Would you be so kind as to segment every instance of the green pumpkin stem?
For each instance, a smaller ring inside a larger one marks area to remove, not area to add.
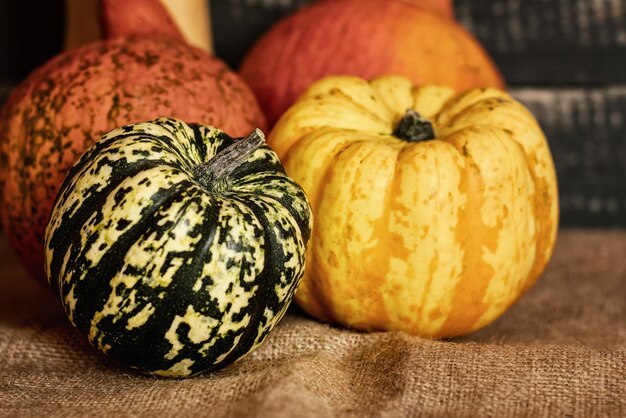
[[[194,171],[201,184],[211,190],[215,190],[220,189],[232,172],[250,157],[250,155],[265,143],[265,136],[263,132],[257,128],[248,135],[238,140],[217,154],[208,161],[196,166]]]
[[[434,129],[431,122],[424,118],[412,108],[409,108],[398,124],[396,126],[393,135],[398,138],[410,142],[416,142],[435,139]]]

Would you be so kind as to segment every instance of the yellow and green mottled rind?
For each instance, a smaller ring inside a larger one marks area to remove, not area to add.
[[[317,81],[280,119],[267,140],[283,161],[288,174],[302,186],[311,200],[315,220],[304,278],[295,298],[301,307],[320,319],[364,330],[398,330],[428,337],[447,337],[469,333],[494,321],[533,284],[546,265],[553,251],[558,223],[558,197],[555,170],[548,144],[533,115],[505,92],[494,88],[473,89],[459,95],[444,86],[414,86],[406,77],[386,76],[369,81],[349,76],[334,76]],[[392,136],[396,126],[409,107],[431,121],[436,139],[410,143]]]
[[[193,169],[235,142],[216,128],[189,124],[173,119],[160,119],[152,122],[129,125],[110,132],[88,150],[68,174],[58,195],[46,233],[46,272],[50,283],[63,303],[68,318],[98,349],[130,367],[162,376],[181,377],[227,366],[260,345],[284,313],[302,277],[305,253],[312,222],[308,200],[300,187],[286,175],[275,153],[265,145],[259,148],[218,187],[206,187],[197,178]]]

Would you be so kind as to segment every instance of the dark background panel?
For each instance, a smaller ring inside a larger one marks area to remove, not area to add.
[[[626,86],[611,86],[609,87],[588,87],[564,88],[528,87],[512,88],[511,93],[534,113],[545,131],[554,157],[559,183],[559,191],[562,214],[561,225],[600,226],[617,225],[626,226],[626,139],[624,135],[626,124]]]
[[[477,36],[502,70],[514,96],[527,105],[536,116],[546,132],[555,160],[559,182],[562,213],[561,226],[583,226],[626,227],[626,140],[625,136],[626,112],[626,0],[455,0],[455,11],[460,22]],[[37,1],[0,0],[0,104],[5,100],[8,90],[35,68],[62,48],[64,20],[63,0]],[[279,18],[311,2],[311,0],[213,0],[211,4],[216,54],[235,68],[251,44]]]
[[[61,50],[63,42],[65,21],[64,16],[63,0],[0,0],[0,90],[9,83],[20,80],[33,69]]]
[[[484,43],[507,78],[508,82],[513,85],[524,84],[613,84],[626,82],[626,2],[619,0],[457,0],[455,9],[458,19]]]
[[[214,43],[216,54],[231,66],[236,68],[247,50],[257,38],[267,30],[273,22],[307,4],[313,0],[219,0],[211,2],[211,11],[214,34]]]

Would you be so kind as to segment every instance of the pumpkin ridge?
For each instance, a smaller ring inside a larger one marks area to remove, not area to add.
[[[326,319],[330,322],[339,318],[338,312],[335,309],[335,304],[332,296],[336,291],[331,282],[327,271],[323,271],[321,265],[323,264],[317,260],[324,258],[319,253],[314,245],[311,252],[313,256],[309,262],[318,267],[315,272],[315,282],[317,285],[312,289],[318,297],[322,297],[317,299],[319,306],[324,309],[322,318]],[[350,147],[359,140],[354,142],[350,142],[338,148],[333,154],[318,183],[322,185],[317,190],[317,196],[324,196],[333,176],[333,166],[337,157],[341,155]],[[318,203],[314,208],[313,215],[314,219],[319,219],[318,215],[321,207],[324,203],[322,198],[314,201]],[[314,238],[316,230],[314,228],[313,233]]]
[[[53,238],[47,248],[51,251],[58,251],[65,253],[72,244],[73,237],[69,240],[65,238],[64,230],[71,230],[83,224],[95,214],[100,212],[100,210],[105,203],[109,194],[119,186],[114,183],[110,183],[97,193],[92,193],[84,197],[83,202],[72,201],[73,204],[78,205],[74,211],[74,215],[70,217],[64,217],[58,225],[51,224],[48,228],[52,234]],[[148,169],[160,168],[161,164],[151,161],[149,165],[145,161],[126,167],[131,169],[127,175],[118,176],[126,179],[130,179]],[[59,192],[55,208],[59,209],[67,207],[69,197],[66,189]],[[161,205],[176,197],[180,190],[171,188],[173,189],[162,189],[162,191],[166,191],[172,190],[172,194],[167,196],[165,200],[161,201]],[[49,271],[56,276],[59,272],[60,265]],[[90,208],[99,208],[90,211]],[[158,206],[153,209],[158,211]]]
[[[508,132],[499,128],[493,128],[502,130],[504,134],[508,136],[514,143],[518,145],[521,150],[529,175],[532,186],[532,193],[530,197],[532,208],[534,215],[533,217],[535,226],[534,228],[535,248],[531,270],[527,279],[520,283],[520,292],[516,299],[511,302],[511,306],[513,304],[531,287],[535,280],[541,272],[535,274],[537,267],[541,265],[545,268],[545,264],[541,261],[539,255],[540,251],[539,239],[538,237],[540,233],[539,217],[539,213],[536,202],[538,193],[540,189],[536,174],[532,167],[537,163],[532,161],[536,157],[529,153],[524,149],[523,145]]]
[[[419,303],[418,307],[419,315],[416,311],[416,318],[427,318],[428,314],[426,311],[427,305],[426,303],[434,281],[434,274],[430,274],[425,279],[425,283],[423,287],[423,291]],[[410,143],[405,145],[404,152],[409,152],[411,148],[429,146],[429,142],[420,142],[416,143]],[[436,268],[438,263],[439,255],[436,249],[434,256],[429,262],[429,272],[434,273],[432,270]],[[429,221],[429,227],[437,230],[436,226],[439,224],[439,219],[435,217]],[[437,186],[435,190],[440,190],[440,175],[438,170],[434,176],[437,180]],[[439,160],[438,155],[434,156],[437,161]],[[415,279],[419,280],[421,278],[417,277]],[[437,163],[434,165],[438,165],[441,163]]]
[[[301,216],[304,211],[302,207],[298,207],[298,200],[307,200],[304,192],[291,187],[291,183],[285,180],[285,176],[278,173],[266,172],[265,175],[261,175],[249,176],[245,181],[245,186],[252,187],[257,187],[268,182],[277,183],[284,182],[283,187],[285,191],[277,190],[282,196],[276,196],[275,193],[271,194],[267,193],[267,189],[258,194],[268,201],[272,201],[286,209],[292,217],[305,241],[308,241],[310,236],[310,220],[305,219]],[[239,195],[246,195],[253,196],[253,192],[245,192],[244,182],[240,179],[233,181],[233,190],[236,190]]]
[[[313,181],[312,187],[318,187],[314,190],[309,190],[305,193],[310,197],[309,202],[313,219],[317,216],[319,204],[319,199],[316,198],[318,192],[322,185],[327,183],[324,179],[335,155],[350,144],[356,135],[354,132],[350,132],[351,138],[350,142],[337,144],[335,140],[336,131],[332,129],[327,128],[322,130],[321,135],[319,131],[313,136],[303,135],[302,140],[294,143],[287,153],[281,157],[286,163],[292,163],[293,161],[289,156],[292,152],[296,153],[296,148],[309,147],[315,149],[324,144],[331,144],[333,149],[325,155],[323,159],[319,160],[324,162],[319,166],[314,176],[317,179]],[[317,287],[314,289],[309,289],[310,280],[303,280],[301,285],[295,296],[296,300],[304,298],[310,299],[312,303],[319,300],[325,293],[320,291]],[[329,322],[334,318],[331,301],[323,303],[316,303],[316,307],[306,310],[310,314],[314,316],[320,317],[324,320]],[[314,261],[318,256],[315,250],[314,246],[310,245],[307,250],[306,263],[309,266],[315,266]],[[319,296],[315,298],[309,298],[306,294],[307,291],[313,292],[316,296],[319,292]],[[312,242],[315,228],[310,231]],[[303,178],[297,179],[302,183]],[[286,165],[286,171],[290,171]]]
[[[547,268],[547,263],[551,256],[555,239],[554,235],[556,227],[553,225],[558,225],[558,213],[557,219],[551,220],[550,207],[545,207],[544,201],[549,193],[550,187],[548,183],[545,179],[539,177],[535,171],[530,169],[531,176],[535,185],[535,193],[533,205],[536,215],[536,233],[537,239],[535,256],[535,260],[529,278],[524,286],[524,292],[529,289],[543,271]]]
[[[105,136],[103,141],[88,152],[83,156],[72,166],[68,172],[75,176],[85,167],[93,154],[97,154],[106,149],[105,153],[109,151],[109,147],[113,141],[118,142],[125,139],[132,139],[137,142],[148,143],[153,144],[162,148],[157,152],[161,153],[165,150],[172,153],[176,154],[177,158],[177,162],[184,166],[189,165],[189,161],[182,156],[179,149],[163,135],[155,135],[142,132],[140,133],[134,132],[120,135],[114,138]],[[159,160],[158,165],[166,165],[180,170],[180,167]],[[147,160],[153,162],[158,160]]]
[[[75,283],[74,297],[78,300],[89,300],[89,306],[75,312],[72,321],[80,331],[90,335],[89,341],[96,347],[102,348],[106,345],[97,339],[105,337],[98,325],[102,319],[108,320],[106,315],[96,322],[96,316],[105,310],[108,302],[112,294],[116,294],[116,288],[111,288],[111,283],[116,273],[125,265],[128,252],[135,242],[150,236],[154,233],[165,235],[166,231],[160,231],[156,227],[144,226],[159,211],[169,208],[161,206],[133,225],[110,246],[106,253],[108,274],[100,271],[94,271],[87,259],[87,254],[91,246],[87,246],[75,257],[71,257],[75,260],[69,267],[85,271],[85,278]],[[172,205],[178,201],[183,201],[183,196],[178,194],[176,199],[167,199],[166,204]],[[99,233],[94,233],[89,236],[88,243],[98,238]],[[76,247],[80,248],[80,244],[76,243]],[[181,213],[185,210],[181,207]]]
[[[213,241],[216,233],[215,222],[221,206],[219,201],[212,199],[214,204],[204,210],[205,215],[201,217],[202,221],[186,233],[190,236],[197,235],[200,240],[197,246],[186,252],[183,259],[191,262],[183,262],[172,277],[172,281],[166,286],[140,286],[137,291],[147,303],[160,303],[164,306],[169,306],[171,310],[157,309],[146,324],[130,332],[122,319],[132,317],[132,312],[123,316],[117,322],[109,323],[109,316],[98,324],[102,337],[115,338],[115,344],[107,353],[119,361],[132,365],[140,365],[153,371],[163,367],[163,357],[170,366],[192,356],[203,342],[194,343],[181,331],[180,326],[175,328],[176,341],[181,345],[172,355],[171,341],[162,339],[172,328],[176,317],[183,316],[191,307],[209,318],[213,318],[219,321],[221,314],[213,299],[202,296],[200,292],[191,291],[190,283],[194,278],[199,277],[196,273],[204,267],[206,260],[202,255],[211,257],[211,253],[202,253],[203,249]],[[199,194],[196,200],[186,201],[179,210],[178,216],[166,230],[160,231],[164,235],[171,234],[178,227],[192,204],[200,202],[202,198]],[[133,341],[142,337],[146,338],[153,334],[152,339],[158,343],[150,347],[137,346]],[[165,263],[174,258],[180,259],[183,252],[168,252],[165,256]],[[148,228],[142,236],[146,239],[153,235],[156,229]],[[219,328],[215,327],[210,330],[207,340],[214,338]],[[199,367],[203,368],[207,365],[194,363],[191,367],[192,372]],[[152,274],[159,275],[167,264],[162,264],[159,271],[153,271]],[[231,340],[225,336],[220,339],[226,342]],[[163,245],[153,250],[165,249]],[[164,295],[162,299],[158,296],[162,291]],[[158,264],[152,264],[153,268],[158,268]],[[141,271],[135,273],[141,278]],[[156,349],[160,356],[154,354]],[[210,232],[205,238],[206,231]],[[135,346],[133,350],[127,348]],[[142,307],[141,303],[137,309]],[[205,360],[211,362],[210,358]]]
[[[358,280],[368,276],[371,282],[377,283],[372,287],[373,291],[367,304],[367,313],[353,313],[356,317],[361,316],[365,318],[364,322],[370,324],[371,329],[383,329],[390,322],[382,289],[386,283],[387,279],[386,274],[389,268],[390,258],[388,252],[388,245],[379,242],[369,255],[364,248],[356,256],[354,260],[347,260],[348,264],[353,266],[355,278],[360,282],[369,282],[365,280]],[[377,154],[376,150],[372,145],[372,141],[359,141],[351,144],[345,151],[351,150],[354,154],[346,158],[346,166],[358,159],[358,163],[354,163],[360,168],[355,170],[354,177],[351,181],[349,199],[346,205],[346,217],[345,224],[349,226],[355,225],[355,220],[349,215],[354,215],[355,211],[350,209],[355,203],[358,193],[361,177],[364,170],[361,169],[368,159]],[[373,222],[374,236],[379,236],[379,241],[383,239],[376,229],[384,232],[386,226],[388,222],[389,208],[384,205],[382,216]],[[346,259],[353,254],[350,250],[358,238],[346,234],[339,256],[343,255]],[[372,255],[377,256],[381,248],[388,254],[377,257],[382,264],[369,266]],[[369,147],[363,155],[358,155],[355,147],[362,148]],[[341,322],[345,322],[348,326],[353,325],[343,316],[339,318]],[[350,295],[349,299],[353,301],[358,299]],[[386,197],[382,198],[386,201]]]
[[[267,328],[259,334],[260,329],[247,328],[243,331],[242,338],[245,342],[240,349],[246,352],[264,340],[271,327],[271,323],[264,321],[265,312],[260,309],[264,304],[265,310],[269,308],[276,315],[273,320],[277,323],[285,312],[280,312],[280,302],[270,283],[278,285],[282,276],[286,273],[281,269],[287,257],[296,257],[295,253],[285,253],[284,248],[275,238],[274,228],[281,224],[267,218],[267,208],[274,206],[270,203],[278,203],[273,209],[277,212],[285,212],[290,215],[284,219],[290,218],[291,214],[283,209],[279,202],[272,200],[262,202],[255,199],[243,199],[233,195],[232,199],[239,202],[251,210],[255,215],[264,231],[263,235],[267,239],[263,241],[264,268],[257,277],[257,282],[262,284],[252,298],[250,305],[254,307],[256,300],[263,300],[258,305],[249,312],[251,318],[250,322]],[[242,353],[232,352],[224,360],[227,364],[234,358],[239,357]],[[300,281],[291,284],[292,290],[287,293],[292,295]],[[291,218],[291,226],[299,228],[295,219]]]
[[[246,305],[241,307],[238,312],[232,312],[230,320],[233,325],[238,321],[248,324],[256,324],[254,312],[258,312],[259,307],[268,303],[268,299],[260,299],[259,296],[265,284],[260,278],[267,267],[265,263],[260,266],[249,263],[254,262],[256,257],[251,257],[250,261],[242,258],[239,267],[239,275],[231,281],[231,287],[236,284],[247,293],[248,299]],[[229,363],[234,358],[240,357],[244,353],[251,349],[254,345],[251,340],[257,330],[251,326],[239,326],[237,330],[230,329],[225,333],[232,336],[233,342],[228,350],[219,350],[221,354],[213,359],[208,359],[213,365],[206,370],[218,369],[223,362]],[[262,238],[262,244],[258,244],[253,240],[263,237],[262,228],[262,223],[257,217],[254,222],[254,231],[251,231],[252,235],[247,238],[250,242],[244,242],[245,246],[239,248],[240,252],[248,253],[253,250],[257,257],[262,252],[264,259],[266,253],[265,244],[266,240]],[[231,205],[235,202],[240,203],[233,206],[237,212],[243,214],[242,209],[246,211],[244,217],[253,220],[254,211],[247,205],[230,196],[219,198],[223,203]],[[223,324],[227,313],[237,301],[237,295],[233,295],[231,289],[229,300],[226,305],[226,311],[217,313],[220,320]],[[245,270],[251,274],[256,267],[262,269],[258,272],[254,271],[256,275],[255,280],[247,283],[243,267],[247,264]],[[241,237],[237,233],[227,229],[225,225],[219,230],[234,240]],[[221,344],[225,334],[220,334],[216,347]],[[217,285],[220,278],[211,280]],[[220,330],[216,329],[216,334]]]
[[[178,361],[182,358],[193,358],[201,348],[197,345],[203,345],[204,341],[211,341],[219,335],[218,341],[212,348],[220,354],[216,356],[209,356],[203,359],[201,364],[195,365],[191,370],[212,370],[217,367],[219,363],[218,358],[229,352],[237,352],[245,338],[244,339],[245,329],[230,329],[224,334],[219,334],[222,325],[226,323],[226,312],[222,311],[214,298],[203,296],[202,290],[224,279],[223,277],[204,276],[203,272],[206,265],[216,256],[209,251],[203,252],[204,248],[221,241],[220,235],[225,229],[219,221],[222,210],[228,203],[230,199],[209,197],[215,204],[210,212],[212,216],[205,216],[204,221],[198,228],[198,234],[203,235],[203,231],[212,225],[212,232],[209,237],[203,238],[205,242],[192,257],[198,264],[197,275],[190,271],[186,273],[177,272],[181,279],[180,281],[173,280],[173,284],[179,286],[181,290],[177,291],[175,287],[167,294],[166,298],[172,299],[173,303],[180,304],[178,295],[186,293],[192,296],[196,299],[192,305],[198,308],[202,312],[215,319],[220,326],[214,326],[209,335],[205,340],[197,344],[192,344],[183,343],[182,353],[179,351],[172,361]],[[236,284],[249,292],[258,293],[258,288],[255,292],[256,283],[245,283],[240,276],[232,278],[229,285],[231,290]],[[194,288],[190,292],[188,284],[181,282],[186,276],[195,277],[202,281],[203,286],[198,290]],[[254,307],[254,295],[239,313],[245,315],[248,309]],[[246,242],[236,242],[239,251],[247,251]],[[242,257],[239,269],[247,262]],[[225,307],[233,304],[232,299]],[[225,236],[231,236],[227,231]],[[211,284],[206,283],[207,278]],[[249,268],[254,268],[250,263]],[[232,296],[232,289],[229,294]]]
[[[324,264],[328,264],[328,277],[330,289],[333,293],[333,304],[344,300],[343,309],[332,312],[334,319],[351,327],[366,323],[376,330],[390,322],[386,311],[384,298],[377,292],[378,287],[373,285],[371,293],[359,300],[358,295],[364,284],[368,282],[367,277],[377,284],[384,285],[386,281],[385,271],[389,268],[388,246],[381,242],[371,246],[366,236],[371,236],[373,240],[384,240],[384,236],[379,236],[378,232],[385,229],[384,207],[368,198],[377,196],[371,195],[360,179],[365,178],[372,181],[372,176],[379,172],[363,169],[379,161],[387,167],[399,147],[395,145],[384,152],[384,162],[378,158],[378,143],[366,139],[353,142],[334,157],[334,163],[329,172],[329,181],[323,183],[324,190],[332,190],[332,195],[325,191],[327,197],[320,204],[318,211],[333,203],[334,197],[340,197],[343,211],[325,218],[322,227],[330,234],[326,237],[329,245],[320,256],[324,258]],[[359,214],[367,212],[367,221],[363,221]],[[339,234],[339,229],[331,229],[331,223],[344,232]],[[354,279],[354,284],[343,277],[350,277]],[[385,185],[391,181],[390,177],[386,177]],[[382,185],[371,185],[378,190]]]
[[[495,101],[494,105],[500,106],[505,103],[510,103],[511,100],[507,93],[493,88],[484,88],[480,89],[469,90],[456,97],[451,98],[442,108],[437,114],[435,118],[437,125],[448,127],[452,126],[463,116],[483,106],[488,105],[491,101]]]
[[[533,213],[534,233],[535,244],[533,260],[526,279],[521,281],[518,286],[518,295],[510,302],[509,306],[514,305],[517,301],[534,282],[535,276],[533,275],[533,271],[538,263],[540,266],[543,262],[538,259],[537,255],[539,251],[539,242],[537,238],[539,227],[537,224],[538,214],[535,201],[538,186],[532,166],[529,155],[518,141],[514,139],[510,132],[498,128],[494,128],[498,130],[518,147],[528,173],[526,180],[527,189],[530,191],[529,195],[530,205]]]
[[[462,271],[455,288],[451,303],[451,308],[444,323],[437,333],[443,337],[468,333],[474,324],[478,321],[487,308],[482,302],[489,280],[484,277],[489,272],[493,272],[493,268],[483,260],[482,248],[484,244],[481,238],[481,231],[487,228],[480,219],[480,212],[485,199],[483,195],[485,186],[482,173],[473,156],[466,149],[468,142],[464,143],[460,148],[449,142],[445,142],[456,147],[464,162],[464,167],[459,188],[462,194],[466,195],[467,199],[465,206],[459,208],[458,222],[455,231],[457,241],[465,243],[463,252]],[[473,298],[466,286],[472,286],[468,283],[480,280],[484,287],[481,292],[479,297]],[[475,303],[468,304],[476,310],[469,315],[467,314],[468,303],[463,303],[468,298]],[[471,219],[471,213],[478,213],[478,221]],[[475,193],[470,190],[477,188],[479,192]],[[474,239],[467,239],[467,237],[477,237]]]
[[[365,104],[360,103],[350,96],[339,89],[333,89],[330,94],[338,98],[343,99],[347,103],[348,103],[355,108],[363,111],[369,114],[370,116],[384,124],[388,124],[388,120],[386,118],[382,118],[374,112]],[[372,95],[374,95],[379,99],[376,92],[372,88]]]
[[[331,291],[330,284],[327,279],[325,274],[318,270],[312,275],[316,278],[313,282],[316,284],[308,289],[315,295],[316,306],[323,310],[320,312],[308,312],[315,316],[319,316],[323,319],[329,322],[337,318],[337,314],[333,306],[333,302],[329,295]],[[313,219],[317,219],[321,202],[324,191],[330,182],[332,176],[331,167],[336,157],[342,153],[355,142],[351,141],[333,150],[333,152],[327,155],[327,163],[322,171],[319,179],[316,183],[318,186],[317,191],[311,200],[311,204]],[[321,257],[316,250],[315,245],[311,245],[307,262],[311,265],[316,267],[320,264],[316,261]],[[311,235],[311,240],[315,242],[316,229],[314,228]],[[300,305],[307,311],[307,305]],[[296,298],[298,301],[298,295],[296,292]],[[296,147],[292,146],[290,151]],[[299,144],[299,141],[294,144]]]
[[[379,258],[386,265],[372,265],[370,270],[376,272],[375,274],[379,276],[382,283],[388,284],[388,276],[390,269],[391,258],[398,255],[390,251],[390,242],[392,238],[389,234],[385,233],[389,228],[393,207],[392,205],[393,199],[399,188],[396,179],[400,154],[406,149],[406,145],[402,147],[389,147],[396,153],[392,168],[389,170],[391,174],[388,183],[390,187],[386,187],[385,194],[383,198],[384,203],[383,208],[383,212],[381,216],[374,226],[374,233],[380,240],[376,247],[372,252],[375,254],[383,249],[385,254]],[[385,330],[391,323],[390,316],[387,312],[388,308],[394,310],[394,306],[389,303],[393,300],[392,296],[387,299],[382,285],[377,296],[380,302],[382,314],[375,318],[368,318],[368,322],[377,330]],[[371,154],[376,153],[373,148]]]

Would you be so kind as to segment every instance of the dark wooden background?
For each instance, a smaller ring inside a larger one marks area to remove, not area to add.
[[[562,214],[561,226],[579,226],[626,227],[626,8],[626,0],[455,0],[457,19],[479,38],[504,74],[513,95],[530,107],[546,131],[554,155],[559,181]],[[0,103],[5,98],[8,90],[33,68],[61,49],[63,34],[63,2],[59,0],[43,2],[31,0],[3,0],[0,5]],[[312,0],[213,0],[211,4],[216,54],[236,68],[242,56],[252,43],[274,21]]]

